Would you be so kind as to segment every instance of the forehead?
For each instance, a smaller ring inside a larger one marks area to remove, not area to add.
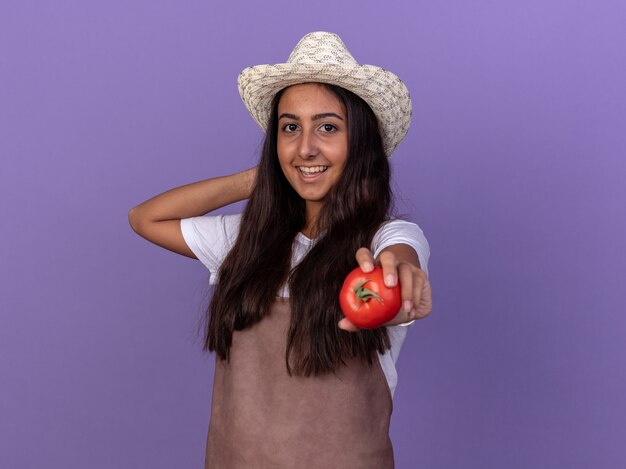
[[[278,106],[279,112],[291,112],[298,114],[297,110],[299,109],[301,113],[309,113],[314,114],[331,111],[341,115],[345,115],[345,108],[342,102],[332,91],[322,84],[318,83],[305,83],[290,86],[282,93]]]

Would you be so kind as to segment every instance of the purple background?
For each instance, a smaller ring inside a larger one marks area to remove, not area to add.
[[[262,134],[247,113],[236,91],[236,76],[245,66],[284,61],[299,38],[311,30],[337,31],[359,62],[381,65],[404,79],[413,97],[414,115],[409,134],[392,159],[399,209],[421,225],[430,241],[434,312],[411,329],[400,359],[392,429],[398,468],[626,468],[626,360],[625,333],[626,201],[626,7],[624,1],[454,1],[344,2],[237,2],[117,0],[108,2],[3,0],[0,9],[0,242],[0,467],[5,468],[202,468],[211,394],[212,356],[202,355],[196,329],[208,275],[201,264],[152,245],[133,233],[126,218],[129,208],[171,187],[248,168],[256,159]]]

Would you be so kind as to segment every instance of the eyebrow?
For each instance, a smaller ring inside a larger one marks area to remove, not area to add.
[[[330,113],[325,113],[317,114],[312,117],[312,120],[315,121],[326,118],[330,117],[334,117],[338,119],[343,121],[344,119],[340,116],[335,113],[329,112]],[[300,119],[299,117],[293,114],[288,113],[284,113],[280,115],[279,120],[283,118],[287,118],[299,121]]]

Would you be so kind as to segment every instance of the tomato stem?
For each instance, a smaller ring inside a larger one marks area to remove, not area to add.
[[[364,280],[356,285],[354,288],[354,292],[357,298],[361,302],[366,302],[374,299],[378,301],[382,304],[383,300],[377,293],[364,287],[364,285],[371,280]]]

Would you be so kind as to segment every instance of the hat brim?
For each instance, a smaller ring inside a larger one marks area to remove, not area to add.
[[[261,128],[266,131],[273,97],[282,89],[292,85],[310,82],[327,83],[342,87],[358,95],[370,106],[377,118],[386,155],[390,156],[404,138],[409,128],[411,116],[411,102],[409,93],[403,82],[394,74],[380,67],[360,64],[350,65],[322,64],[285,63],[260,65],[244,69],[240,74],[238,80],[239,93],[250,114]]]

